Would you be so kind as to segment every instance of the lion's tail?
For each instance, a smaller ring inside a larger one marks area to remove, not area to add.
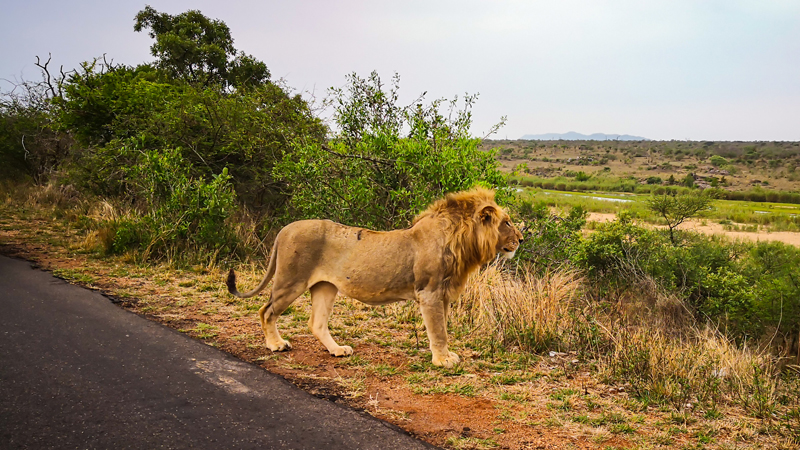
[[[270,282],[276,271],[277,239],[272,249],[268,266],[267,271],[264,277],[257,287],[251,291],[244,293],[238,292],[236,285],[236,275],[233,269],[230,270],[226,281],[229,293],[239,298],[246,298],[253,297],[264,289],[268,284]]]

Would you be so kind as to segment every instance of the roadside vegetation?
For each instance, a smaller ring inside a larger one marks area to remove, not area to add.
[[[597,447],[796,448],[800,440],[800,249],[780,243],[743,243],[681,230],[677,223],[702,214],[709,220],[762,224],[795,231],[800,224],[791,211],[800,195],[786,190],[732,190],[741,161],[749,170],[776,169],[767,155],[793,160],[793,144],[759,144],[747,149],[720,143],[699,143],[705,153],[676,144],[628,144],[622,149],[577,148],[578,152],[620,153],[633,160],[669,153],[687,163],[707,160],[710,167],[728,172],[716,181],[677,175],[651,181],[612,176],[605,169],[548,172],[549,178],[519,161],[501,171],[510,156],[545,164],[562,148],[533,146],[509,151],[471,136],[472,97],[398,104],[399,77],[386,86],[376,72],[364,77],[354,74],[320,104],[312,104],[270,75],[266,64],[236,50],[226,25],[194,11],[172,16],[146,8],[136,16],[135,30],[152,36],[154,62],[130,67],[95,59],[57,77],[47,61],[40,61],[42,81],[21,83],[0,97],[0,250],[38,260],[60,278],[102,289],[127,307],[282,374],[322,396],[341,396],[377,415],[452,448],[523,448],[535,429]],[[450,334],[464,362],[452,370],[432,367],[417,305],[398,304],[375,308],[342,298],[330,327],[334,336],[356,348],[356,356],[335,360],[321,354],[307,327],[309,304],[300,300],[280,319],[296,349],[286,354],[270,354],[256,325],[260,299],[236,299],[226,294],[222,273],[235,265],[244,284],[255,285],[275,234],[285,223],[302,218],[327,218],[352,225],[385,230],[404,226],[434,198],[478,184],[496,189],[500,201],[526,226],[526,240],[515,261],[495,262],[477,273],[451,311]],[[463,405],[471,424],[463,430],[427,430],[424,426],[452,419],[449,408]],[[585,235],[587,211],[616,213],[615,221],[591,224],[592,232]],[[736,194],[764,193],[764,203],[723,200]],[[605,201],[610,192],[640,194],[623,197],[631,203]],[[490,412],[466,402],[489,400]],[[789,166],[779,165],[786,182],[793,182]],[[643,220],[666,225],[666,229],[642,225]],[[388,391],[409,401],[384,399]]]

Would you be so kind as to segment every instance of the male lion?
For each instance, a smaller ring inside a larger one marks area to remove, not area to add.
[[[231,269],[227,280],[228,292],[240,298],[252,297],[264,289],[274,276],[271,298],[259,311],[267,347],[273,351],[289,350],[292,346],[277,332],[276,321],[285,309],[307,290],[311,292],[312,308],[309,325],[313,333],[333,356],[347,356],[353,353],[351,346],[339,346],[330,335],[328,322],[337,292],[371,305],[379,305],[414,299],[418,300],[429,339],[433,365],[450,367],[459,362],[459,356],[447,349],[446,319],[450,302],[456,299],[463,289],[469,274],[501,253],[507,258],[512,258],[523,239],[506,212],[495,203],[493,190],[477,188],[469,191],[451,194],[437,201],[416,217],[411,228],[382,232],[346,226],[327,220],[303,220],[289,224],[280,231],[273,246],[266,275],[255,289],[246,293],[237,292],[235,273]]]

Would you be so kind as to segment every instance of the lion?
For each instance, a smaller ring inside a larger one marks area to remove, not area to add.
[[[347,226],[327,220],[301,220],[285,226],[278,234],[272,248],[266,274],[256,288],[246,293],[237,292],[235,272],[231,268],[227,280],[228,292],[240,298],[252,297],[262,291],[274,277],[271,298],[258,310],[268,349],[275,351],[289,350],[291,346],[279,333],[276,325],[278,317],[306,290],[311,293],[311,312],[309,324],[313,334],[333,356],[350,356],[353,352],[351,346],[339,346],[329,333],[328,322],[337,292],[370,305],[382,305],[400,301],[414,300],[418,302],[429,340],[433,365],[451,367],[460,361],[459,356],[448,350],[447,317],[450,303],[459,297],[470,273],[500,254],[509,259],[513,257],[524,238],[505,211],[494,202],[495,192],[481,187],[468,191],[449,194],[432,204],[415,218],[410,228],[383,232]]]

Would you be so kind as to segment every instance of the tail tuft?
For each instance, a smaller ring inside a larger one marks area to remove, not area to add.
[[[236,275],[233,269],[230,269],[226,282],[226,284],[228,288],[229,293],[233,294],[234,295],[238,295],[238,291],[236,285]]]

